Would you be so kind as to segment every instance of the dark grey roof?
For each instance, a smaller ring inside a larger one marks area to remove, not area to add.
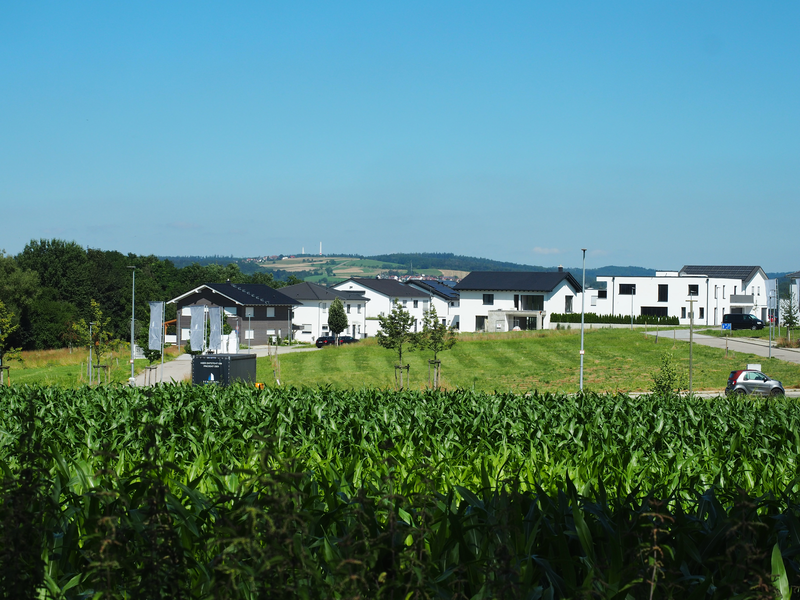
[[[336,285],[340,286],[344,285],[351,281],[373,290],[386,296],[392,298],[404,297],[409,298],[429,298],[430,294],[424,292],[393,279],[352,278]]]
[[[344,300],[366,302],[368,299],[360,292],[341,291],[325,287],[315,283],[309,282],[303,282],[298,284],[281,288],[281,292],[286,295],[297,300],[331,301],[338,297]]]
[[[279,306],[289,306],[301,304],[299,302],[264,284],[231,284],[207,283],[170,301],[176,302],[192,294],[200,293],[204,287],[209,289],[228,298],[237,304],[248,306],[260,306],[264,305]]]
[[[459,298],[459,294],[451,287],[441,282],[428,280],[412,280],[407,280],[407,284],[413,286],[418,286],[433,295],[435,295],[448,301],[457,301]]]
[[[791,273],[786,275],[787,278],[795,279],[800,278],[800,271],[796,271],[798,272]]]
[[[747,281],[756,275],[761,269],[759,266],[729,266],[707,265],[685,265],[679,273],[687,275],[704,275],[709,277],[735,279]]]
[[[565,271],[545,272],[502,272],[476,271],[470,273],[455,286],[455,291],[501,291],[552,292],[564,279],[577,292],[581,292],[581,286],[578,282],[570,273]]]

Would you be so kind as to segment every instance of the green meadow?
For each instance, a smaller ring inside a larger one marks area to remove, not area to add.
[[[461,334],[455,348],[440,354],[443,388],[523,393],[535,390],[543,392],[574,392],[579,389],[580,367],[580,330],[568,330],[482,334]],[[661,335],[657,341],[640,330],[614,329],[586,329],[585,334],[584,389],[598,392],[645,392],[651,389],[654,374],[659,370],[665,353],[672,353],[676,366],[689,378],[689,344]],[[331,386],[337,388],[394,388],[394,366],[397,360],[396,354],[380,347],[374,339],[366,339],[354,345],[281,355],[277,359],[259,358],[257,379],[267,383],[274,382],[276,372],[282,384],[300,386]],[[764,371],[781,380],[787,388],[800,386],[800,366],[750,354],[730,352],[693,344],[692,377],[694,391],[723,391],[730,371],[754,362],[761,364]],[[410,365],[410,389],[425,389],[428,385],[429,360],[433,357],[429,351],[404,352],[403,363]]]

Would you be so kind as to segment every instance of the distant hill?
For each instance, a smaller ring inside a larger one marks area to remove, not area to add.
[[[397,253],[366,257],[373,260],[402,265],[408,269],[413,266],[414,271],[426,269],[453,270],[466,272],[477,271],[557,271],[559,267],[546,267],[538,265],[530,265],[457,255],[449,253],[413,253],[407,254]],[[587,284],[594,284],[598,276],[654,276],[656,271],[652,269],[630,266],[605,266],[598,268],[586,270]],[[564,267],[564,270],[570,272],[580,280],[582,273],[582,266],[576,267]]]
[[[371,256],[351,255],[346,256],[310,255],[284,260],[273,260],[257,262],[253,259],[229,256],[190,256],[158,257],[163,260],[170,260],[178,269],[195,263],[203,266],[211,264],[227,265],[231,263],[237,264],[243,273],[248,274],[264,269],[274,272],[278,279],[285,279],[286,273],[291,272],[301,278],[320,282],[325,284],[351,276],[373,277],[382,271],[397,274],[426,272],[435,275],[444,271],[467,273],[473,271],[556,271],[559,267],[547,267],[445,253],[395,253]],[[595,285],[597,276],[654,276],[656,270],[632,266],[605,266],[586,270],[587,285]],[[580,280],[582,267],[563,267]]]

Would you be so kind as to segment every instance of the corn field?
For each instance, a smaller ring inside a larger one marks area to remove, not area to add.
[[[80,388],[18,387],[0,388],[0,466],[3,470],[0,510],[0,591],[7,598],[620,598],[788,598],[800,581],[800,507],[797,463],[800,452],[800,409],[794,400],[690,399],[669,396],[500,394],[363,390],[175,386],[140,389],[117,387]]]

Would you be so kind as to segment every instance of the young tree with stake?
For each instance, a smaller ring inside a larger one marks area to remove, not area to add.
[[[399,383],[399,389],[403,389],[403,370],[409,371],[409,365],[402,365],[403,346],[407,345],[409,351],[413,350],[417,335],[411,331],[414,321],[414,317],[395,300],[391,313],[385,316],[379,315],[380,329],[376,336],[379,345],[384,348],[397,351],[398,357],[398,363],[395,367],[395,376],[397,385],[397,373],[400,372]]]
[[[433,367],[433,388],[437,390],[439,383],[441,361],[438,360],[438,353],[452,348],[455,344],[457,340],[453,330],[449,328],[439,320],[435,307],[431,306],[431,309],[424,312],[423,326],[423,330],[417,341],[418,348],[433,350],[433,359],[429,361],[429,365]]]

